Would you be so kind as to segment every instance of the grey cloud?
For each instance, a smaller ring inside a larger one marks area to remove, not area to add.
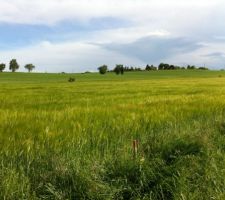
[[[201,56],[207,57],[220,58],[225,58],[225,53],[221,52],[213,52],[215,53],[206,54]]]
[[[147,37],[141,38],[131,43],[123,44],[117,44],[113,43],[109,44],[106,44],[100,45],[104,48],[115,51],[120,53],[131,57],[135,57],[143,61],[144,62],[160,62],[163,60],[175,55],[184,53],[188,53],[196,50],[204,46],[195,41],[190,39],[180,37],[174,38],[163,37],[155,36],[149,36],[151,37]]]

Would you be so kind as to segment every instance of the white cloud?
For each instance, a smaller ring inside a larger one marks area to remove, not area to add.
[[[164,30],[154,30],[152,31],[149,27],[137,26],[135,27],[121,28],[108,30],[96,31],[95,31],[90,34],[89,41],[91,41],[97,43],[109,43],[114,42],[124,44],[122,43],[134,42],[134,41],[139,39],[140,38],[150,36],[161,36],[163,37],[170,36],[170,34],[168,31]]]
[[[98,45],[81,42],[66,42],[55,44],[45,41],[37,45],[23,48],[23,49],[3,51],[0,51],[1,58],[1,62],[8,63],[10,59],[17,58],[17,59],[21,66],[20,71],[25,71],[23,66],[28,63],[32,63],[37,66],[36,70],[40,72],[48,71],[49,72],[81,72],[89,70],[94,72],[97,68],[97,67],[103,64],[107,64],[112,69],[116,64],[121,63],[127,65],[140,66],[144,67],[147,63],[133,54],[126,53],[124,54],[119,51],[114,51],[109,49],[105,49]],[[159,64],[159,62],[167,62],[171,64],[180,65],[194,64],[198,66],[203,66],[205,65],[214,68],[220,68],[224,67],[225,61],[225,47],[224,43],[205,43],[202,47],[185,52],[186,51],[177,52],[174,56],[173,52],[170,56],[170,49],[166,50],[169,52],[164,59],[161,51],[162,46],[159,46],[159,48],[155,54],[159,54],[162,58],[157,61],[153,59],[151,63],[151,57],[154,55],[149,55],[150,60],[150,64]],[[143,56],[148,53],[143,51]],[[176,44],[172,45],[176,47]]]
[[[225,3],[221,0],[148,0],[66,0],[0,0],[0,23],[9,23],[13,24],[17,23],[22,24],[39,24],[51,26],[68,21],[72,23],[82,23],[88,26],[93,18],[99,18],[110,17],[124,20],[130,23],[129,27],[111,30],[104,30],[101,32],[96,32],[103,37],[95,37],[96,41],[102,40],[102,42],[114,40],[112,39],[127,40],[138,39],[138,37],[142,37],[148,34],[161,33],[166,34],[170,33],[174,36],[198,36],[201,38],[208,34],[209,36],[213,36],[221,32],[225,32],[223,25]],[[92,37],[93,32],[87,37]],[[72,35],[72,33],[68,33],[68,35]]]
[[[79,71],[96,69],[98,65],[104,64],[108,64],[112,66],[117,63],[137,65],[144,65],[143,60],[139,59],[129,52],[129,48],[125,54],[115,50],[104,49],[104,44],[115,43],[123,45],[134,43],[140,39],[149,36],[157,36],[169,38],[186,38],[197,42],[195,44],[204,43],[209,45],[191,52],[176,52],[176,55],[172,55],[168,49],[168,56],[161,60],[157,62],[166,61],[176,64],[185,63],[190,63],[198,64],[205,63],[213,66],[222,65],[224,58],[220,57],[207,58],[201,55],[212,54],[216,52],[225,52],[225,42],[219,44],[216,40],[224,38],[225,33],[225,29],[223,25],[225,17],[225,4],[223,0],[0,0],[0,23],[37,25],[38,24],[53,26],[63,22],[82,23],[88,25],[92,23],[91,19],[109,17],[123,20],[129,24],[128,26],[95,31],[86,31],[82,37],[75,37],[79,34],[79,30],[70,31],[61,37],[68,40],[58,43],[42,42],[33,46],[22,47],[17,50],[0,51],[1,59],[6,62],[13,57],[17,58],[21,64],[31,62],[37,65],[40,71],[58,71]],[[161,54],[160,48],[163,48],[163,44],[154,48],[159,50],[153,54]],[[153,45],[150,43],[145,46]],[[15,31],[15,38],[17,36]]]
[[[21,67],[20,71],[24,71],[23,66],[27,63],[34,63],[37,67],[37,71],[44,72],[44,71],[53,72],[58,72],[62,71],[69,72],[80,72],[88,70],[97,70],[97,67],[103,64],[107,64],[112,68],[117,63],[121,63],[130,65],[135,64],[143,64],[141,60],[127,56],[122,55],[116,52],[105,50],[96,45],[76,42],[68,42],[56,44],[53,44],[47,41],[46,41],[34,46],[28,47],[21,49],[16,50],[12,50],[0,52],[1,56],[1,61],[8,63],[11,58],[17,58],[18,62],[20,63]]]
[[[189,17],[201,15],[203,10],[211,10],[213,7],[221,4],[222,0],[213,0],[215,1],[207,0],[167,0],[118,0],[49,0],[0,0],[0,22],[35,24],[54,24],[66,20],[81,20],[86,21],[92,18],[109,16],[114,17],[120,17],[139,22],[151,19],[157,21],[160,19],[168,19],[169,18],[178,20],[177,15],[178,13],[182,19],[188,14]]]

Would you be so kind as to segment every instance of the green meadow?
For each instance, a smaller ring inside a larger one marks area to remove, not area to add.
[[[225,199],[225,71],[183,70],[170,71],[132,72],[117,76],[113,73],[102,75],[96,73],[84,74],[52,74],[18,73],[0,73],[0,199],[7,200],[32,200],[45,199],[70,200],[89,199],[142,200],[221,200]],[[137,153],[135,153],[132,144],[134,140],[138,141]],[[76,82],[68,83],[70,77],[76,78]]]

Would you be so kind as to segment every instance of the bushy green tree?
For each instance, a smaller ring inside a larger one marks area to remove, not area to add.
[[[108,69],[108,66],[107,65],[103,65],[98,68],[100,74],[106,74]]]
[[[175,66],[174,65],[170,65],[169,68],[170,70],[174,70],[175,68]]]
[[[196,68],[193,64],[192,66],[188,65],[187,68],[188,69],[196,69]]]
[[[122,71],[120,71],[123,76],[124,72],[124,67],[122,65],[120,70]]]
[[[172,65],[165,63],[160,63],[158,67],[158,70],[176,70],[181,68],[178,66]]]
[[[26,64],[24,68],[28,70],[28,72],[31,72],[34,68],[35,70],[35,66],[32,64]]]
[[[1,64],[0,65],[0,72],[3,72],[4,68],[5,70],[6,65],[3,63]]]
[[[123,65],[119,64],[117,65],[116,66],[113,71],[118,75],[121,74],[123,75],[124,73],[124,69]]]
[[[18,64],[16,59],[13,59],[10,61],[9,68],[12,72],[14,72],[19,69],[19,64]]]
[[[115,69],[114,67],[114,71],[118,76],[120,73],[120,65],[116,65]]]
[[[156,67],[152,65],[151,66],[147,65],[145,69],[146,71],[157,70],[157,67]]]
[[[158,67],[158,70],[164,70],[165,69],[164,64],[165,63],[160,63]]]

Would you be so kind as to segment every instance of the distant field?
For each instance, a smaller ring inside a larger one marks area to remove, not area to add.
[[[25,199],[113,199],[188,200],[225,199],[225,71],[178,70],[174,71],[132,72],[118,76],[113,73],[102,75],[96,73],[90,74],[56,74],[0,73],[0,199],[10,200]],[[139,140],[138,153],[134,159],[132,145],[133,140]],[[69,77],[76,77],[76,82],[72,83],[68,82]]]

